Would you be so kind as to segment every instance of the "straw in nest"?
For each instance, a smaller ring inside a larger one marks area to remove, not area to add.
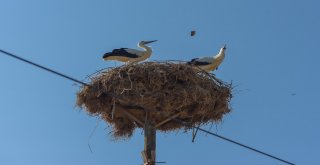
[[[143,128],[146,118],[155,126],[157,130],[168,131],[186,128],[186,126],[176,121],[182,121],[191,124],[203,124],[220,121],[224,115],[230,112],[229,103],[231,96],[231,86],[222,82],[212,74],[194,71],[191,66],[184,64],[179,64],[167,62],[163,63],[157,62],[145,62],[140,64],[130,65],[126,65],[108,70],[98,74],[92,78],[90,85],[82,87],[77,96],[77,105],[84,108],[92,115],[98,115],[108,123],[113,126],[113,135],[116,137],[130,137],[135,128]]]

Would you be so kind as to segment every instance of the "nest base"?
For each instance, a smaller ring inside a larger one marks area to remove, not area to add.
[[[89,86],[83,86],[77,95],[77,105],[84,108],[92,115],[98,115],[113,126],[113,135],[116,137],[130,137],[135,128],[143,128],[147,120],[154,126],[156,130],[165,131],[170,131],[183,128],[188,130],[188,126],[181,124],[181,121],[190,125],[203,124],[220,121],[224,115],[230,112],[229,103],[231,96],[231,86],[218,79],[212,74],[202,71],[196,71],[190,66],[185,64],[150,62],[146,62],[138,64],[127,65],[107,70],[94,76]]]

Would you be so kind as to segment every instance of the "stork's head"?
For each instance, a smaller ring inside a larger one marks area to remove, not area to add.
[[[226,47],[226,43],[224,46],[220,48],[219,53],[219,54],[223,54],[224,55],[227,48]]]
[[[221,48],[224,50],[228,49],[226,48],[226,44]]]
[[[158,41],[157,40],[154,40],[150,41],[140,41],[138,44],[139,46],[148,44],[154,42]]]
[[[226,43],[222,48],[221,46],[220,53],[224,53],[225,52],[227,48],[226,47]]]

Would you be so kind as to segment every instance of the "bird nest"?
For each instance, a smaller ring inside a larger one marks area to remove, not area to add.
[[[145,62],[140,64],[126,65],[109,69],[99,73],[92,77],[91,82],[88,86],[83,86],[77,94],[77,105],[85,109],[90,114],[99,116],[113,127],[113,136],[126,138],[131,137],[135,128],[143,128],[146,120],[154,126],[156,130],[165,131],[170,131],[180,129],[188,129],[191,125],[206,124],[221,121],[224,115],[230,112],[229,103],[231,96],[231,86],[218,79],[212,74],[202,71],[195,71],[190,65],[167,62]]]

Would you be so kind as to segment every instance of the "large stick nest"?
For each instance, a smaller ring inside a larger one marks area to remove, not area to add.
[[[183,128],[188,130],[188,126],[181,124],[184,122],[190,125],[201,124],[205,124],[222,120],[223,115],[230,112],[229,103],[231,96],[231,86],[222,82],[213,75],[202,71],[195,71],[191,66],[184,64],[152,62],[145,62],[140,64],[130,65],[126,65],[106,70],[94,76],[89,86],[83,86],[77,95],[77,105],[87,110],[92,115],[98,115],[104,120],[113,126],[113,133],[114,137],[130,137],[135,128],[143,128],[146,120],[156,127],[157,130],[165,131],[169,131]],[[176,116],[173,119],[163,122],[172,116]]]

